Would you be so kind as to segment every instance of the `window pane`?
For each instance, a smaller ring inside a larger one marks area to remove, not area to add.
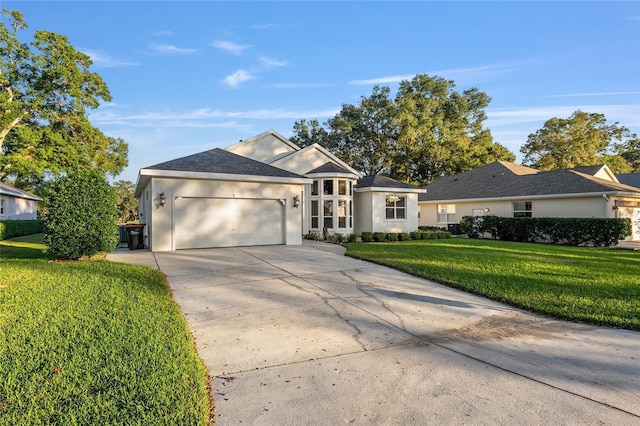
[[[318,227],[318,217],[312,217],[311,222],[311,227],[315,229],[319,228]]]
[[[329,180],[323,180],[323,194],[326,195],[333,195],[334,191],[334,184],[333,180],[327,179]]]
[[[396,219],[405,219],[405,209],[403,208],[400,208],[396,209]]]
[[[346,180],[338,180],[338,195],[346,195],[347,191],[347,184]]]
[[[447,214],[447,222],[450,223],[455,223],[455,214]]]
[[[344,216],[346,216],[346,200],[339,200],[338,203],[338,215],[339,217]]]
[[[318,195],[318,180],[314,180],[312,184],[311,193],[311,195]]]
[[[318,216],[318,201],[316,200],[312,200],[311,203],[311,215],[314,216]]]
[[[323,212],[324,216],[328,216],[332,217],[333,215],[333,201],[324,201],[324,205]]]
[[[440,223],[446,222],[446,217],[447,217],[446,213],[444,214],[440,214],[440,212],[437,216],[437,221]]]
[[[396,203],[396,207],[405,207],[406,201],[405,203],[406,197],[401,197]]]
[[[331,229],[333,228],[333,221],[332,217],[325,217],[324,220],[324,228]]]
[[[338,227],[341,228],[346,228],[346,217],[339,217],[338,220]]]
[[[392,208],[386,208],[386,219],[394,219],[394,209]]]

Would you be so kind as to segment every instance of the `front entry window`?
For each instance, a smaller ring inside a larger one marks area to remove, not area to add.
[[[333,195],[334,193],[334,183],[333,179],[327,179],[323,180],[323,194],[326,195]]]
[[[324,207],[323,211],[324,221],[324,225],[323,223],[324,228],[331,229],[333,228],[333,201],[324,201]]]
[[[311,203],[311,228],[317,229],[318,227],[319,216],[318,213],[318,200],[312,200]]]
[[[339,200],[338,203],[338,228],[342,228],[343,229],[347,227],[347,200]]]

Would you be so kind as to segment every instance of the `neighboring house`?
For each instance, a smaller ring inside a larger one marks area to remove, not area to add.
[[[4,183],[0,183],[0,220],[32,220],[37,218],[37,202],[43,199],[13,186]]]
[[[640,188],[640,173],[628,173],[626,174],[617,174],[616,177],[619,182],[623,184],[628,185],[635,187]]]
[[[379,232],[409,232],[417,229],[417,193],[425,191],[381,176],[360,179],[362,174],[317,144],[301,148],[276,132],[271,130],[226,148],[207,151],[141,169],[139,173],[135,194],[140,206],[140,222],[145,224],[145,244],[155,252],[191,248],[283,244],[301,244],[302,236],[310,231],[347,234],[364,231]]]
[[[503,161],[498,161],[458,175],[442,177],[426,187],[427,193],[419,195],[420,214],[419,225],[445,227],[454,230],[463,216],[494,215],[508,217],[565,217],[632,218],[633,233],[629,240],[640,240],[640,188],[621,183],[606,165],[549,171],[543,171]]]

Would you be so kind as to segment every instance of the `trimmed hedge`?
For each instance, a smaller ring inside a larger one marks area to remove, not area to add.
[[[371,232],[362,232],[361,235],[362,242],[372,242],[373,240],[373,233]]]
[[[65,259],[75,259],[85,256],[91,256],[99,252],[113,250],[119,242],[118,215],[114,188],[110,186],[102,175],[96,172],[77,172],[58,178],[52,182],[49,190],[45,197],[45,206],[49,212],[45,225],[44,242],[50,255],[56,258]]]
[[[543,242],[578,246],[582,245],[607,247],[615,244],[632,233],[631,219],[603,218],[516,218],[493,216],[464,216],[460,222],[460,230],[471,238],[481,238],[486,234],[490,234],[492,238],[509,241],[526,242]]]
[[[40,233],[44,233],[44,221],[39,219],[37,220],[8,220],[0,221],[0,240],[3,240],[11,238]]]

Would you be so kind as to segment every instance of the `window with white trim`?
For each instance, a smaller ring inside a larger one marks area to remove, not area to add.
[[[327,200],[323,202],[323,215],[324,219],[323,223],[323,227],[328,229],[332,229],[334,228],[333,223],[333,201],[331,200]]]
[[[319,183],[318,180],[313,180],[311,191],[311,195],[318,195],[318,187]]]
[[[387,220],[406,220],[406,197],[402,197],[393,195],[386,197],[386,212],[385,216]]]
[[[448,204],[444,205],[437,205],[437,223],[456,223],[455,210],[455,204]]]
[[[532,217],[532,202],[514,202],[513,205],[513,217]]]
[[[5,200],[2,198],[0,198],[0,215],[4,215],[5,213]]]
[[[333,195],[334,193],[334,180],[332,179],[324,179],[323,182],[323,194],[326,195]]]
[[[338,200],[338,228],[339,228],[343,229],[347,227],[347,200]]]
[[[316,229],[318,229],[319,217],[318,202],[320,201],[316,200],[312,200],[311,203],[311,228]]]

